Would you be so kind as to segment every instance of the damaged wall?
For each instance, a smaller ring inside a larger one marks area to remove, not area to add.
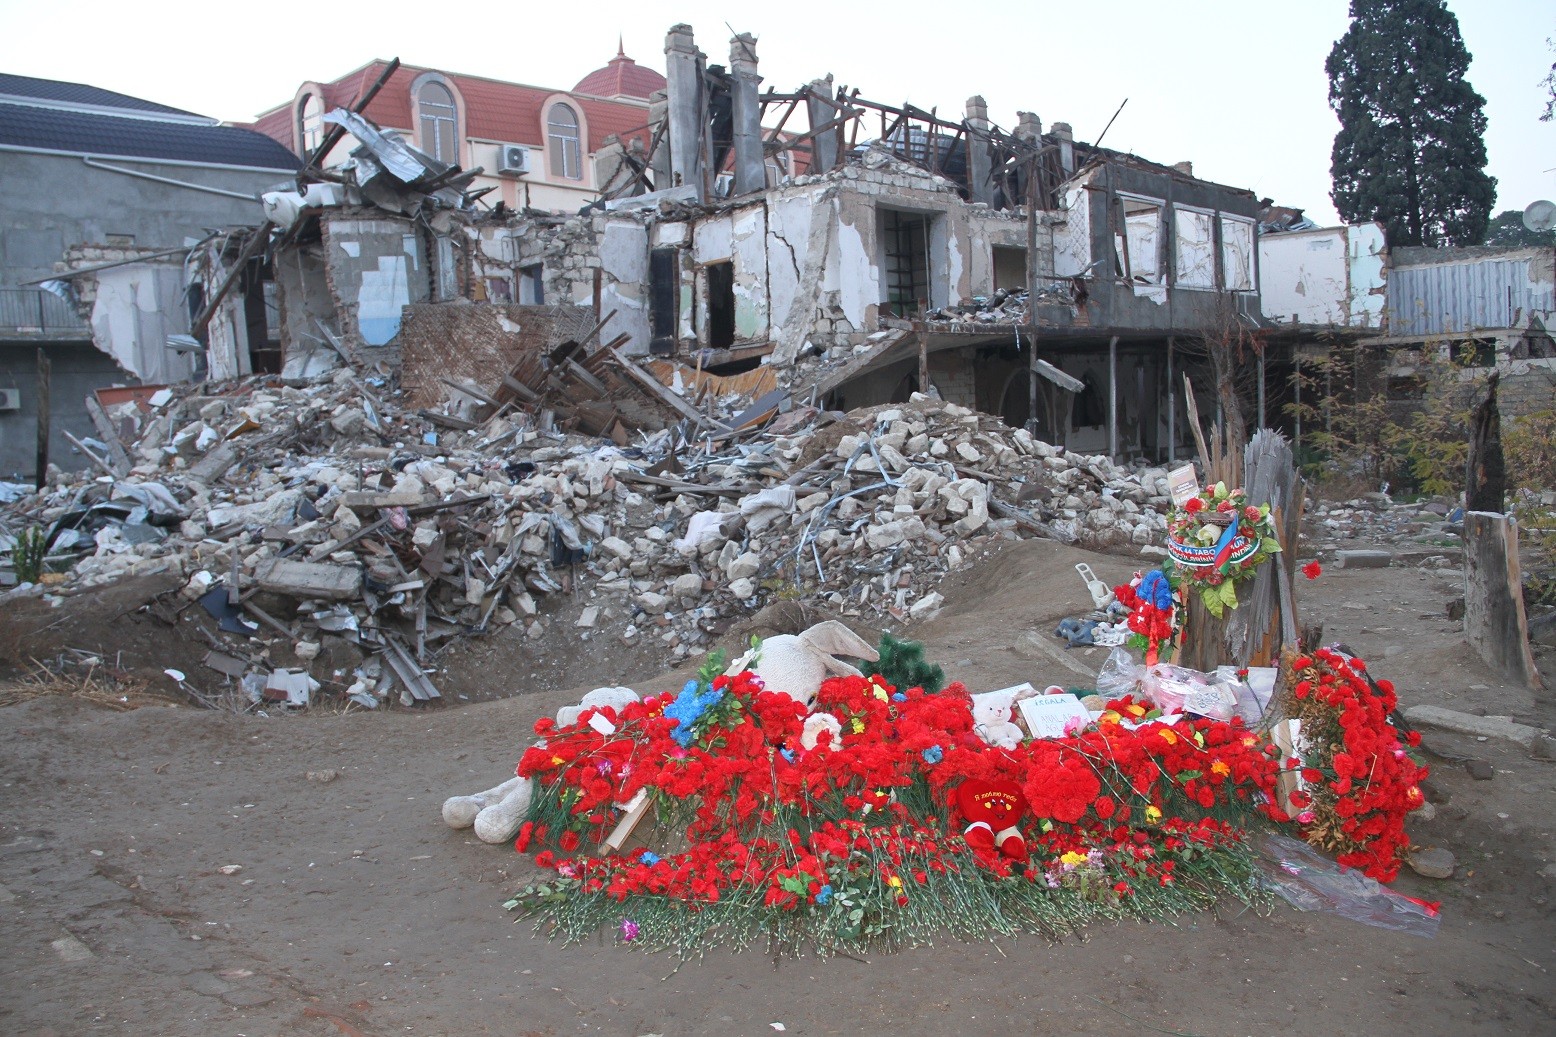
[[[336,312],[347,347],[353,351],[389,344],[399,332],[403,307],[428,300],[431,291],[427,262],[421,236],[413,220],[381,216],[332,216],[323,220],[323,251],[328,286],[334,297]]]
[[[1090,291],[1085,322],[1094,327],[1180,332],[1210,329],[1221,319],[1222,297],[1230,298],[1236,311],[1255,321],[1260,316],[1259,283],[1255,228],[1259,207],[1251,192],[1210,183],[1161,167],[1107,160],[1085,170],[1063,189],[1064,221],[1053,228],[1056,275],[1087,277]]]
[[[185,380],[195,373],[197,366],[194,354],[174,352],[167,345],[169,334],[187,332],[188,322],[181,265],[162,263],[141,263],[104,270],[90,276],[96,283],[90,318],[94,342],[120,365],[147,384],[159,384]]]
[[[430,407],[441,403],[455,393],[441,379],[472,383],[489,393],[495,390],[521,357],[585,335],[594,324],[593,311],[585,307],[476,304],[414,304],[405,309],[400,341],[402,359],[401,384],[410,407]]]
[[[1381,225],[1368,224],[1261,235],[1259,241],[1262,311],[1270,320],[1283,323],[1372,328],[1381,327],[1386,299],[1386,247]]]

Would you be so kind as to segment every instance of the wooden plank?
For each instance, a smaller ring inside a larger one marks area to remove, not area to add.
[[[246,268],[249,262],[268,244],[270,233],[276,227],[271,221],[267,220],[254,229],[237,256],[232,266],[191,325],[190,334],[196,338],[202,338],[225,296]]]
[[[451,388],[490,406],[496,407],[501,405],[498,401],[477,387],[458,383],[446,378],[440,377],[439,381]]]
[[[691,421],[700,428],[728,431],[728,427],[704,415],[641,368],[617,348],[608,347],[610,353],[625,374],[636,384],[647,391],[649,396]]]
[[[90,461],[107,475],[111,477],[117,477],[117,473],[107,461],[100,457],[80,440],[67,430],[62,430],[62,434]]]
[[[115,474],[120,477],[127,475],[133,464],[111,420],[94,393],[88,393],[84,399],[86,409],[101,439],[107,443],[111,461]]]
[[[503,379],[502,386],[528,402],[532,403],[539,399],[539,394],[510,374]]]

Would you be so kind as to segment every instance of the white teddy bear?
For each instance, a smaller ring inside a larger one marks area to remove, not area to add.
[[[445,800],[442,809],[443,820],[452,828],[461,829],[474,826],[475,834],[484,842],[494,844],[508,841],[516,835],[529,808],[533,787],[531,778],[514,777],[494,788],[468,796],[455,796]]]
[[[815,625],[798,635],[779,635],[767,638],[732,663],[725,673],[732,676],[748,669],[759,677],[768,690],[785,693],[808,707],[814,699],[822,683],[830,676],[862,676],[858,669],[834,657],[839,655],[875,661],[879,659],[878,652],[841,622],[830,620]]]
[[[566,727],[577,723],[580,715],[587,709],[594,708],[609,707],[618,712],[628,704],[640,701],[641,697],[633,689],[621,686],[597,688],[585,694],[577,706],[563,706],[557,712],[555,717],[558,727]]]
[[[450,828],[459,829],[473,827],[478,838],[487,843],[502,843],[514,838],[528,811],[533,791],[533,783],[529,778],[515,777],[493,788],[471,795],[454,796],[444,801],[441,815]],[[555,716],[558,726],[568,726],[576,723],[581,713],[592,708],[610,707],[618,711],[631,702],[640,701],[640,696],[630,688],[615,686],[595,689],[586,694],[578,705],[561,707]]]
[[[1010,688],[972,695],[973,732],[989,745],[1009,749],[1017,747],[1025,736],[1023,729],[1013,722],[1015,704],[1023,699],[1035,697],[1045,693],[1038,691],[1028,683]],[[1049,692],[1063,689],[1050,688]]]

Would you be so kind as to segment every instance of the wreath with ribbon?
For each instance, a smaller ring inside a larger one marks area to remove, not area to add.
[[[1207,487],[1175,510],[1168,527],[1168,558],[1163,567],[1175,585],[1198,592],[1208,611],[1217,618],[1238,605],[1236,585],[1252,577],[1260,564],[1281,550],[1267,504],[1251,505],[1243,488],[1228,490],[1223,481]]]

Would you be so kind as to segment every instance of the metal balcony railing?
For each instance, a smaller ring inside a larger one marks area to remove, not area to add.
[[[39,288],[0,288],[0,330],[28,332],[84,331],[87,326],[72,304],[52,293]]]

